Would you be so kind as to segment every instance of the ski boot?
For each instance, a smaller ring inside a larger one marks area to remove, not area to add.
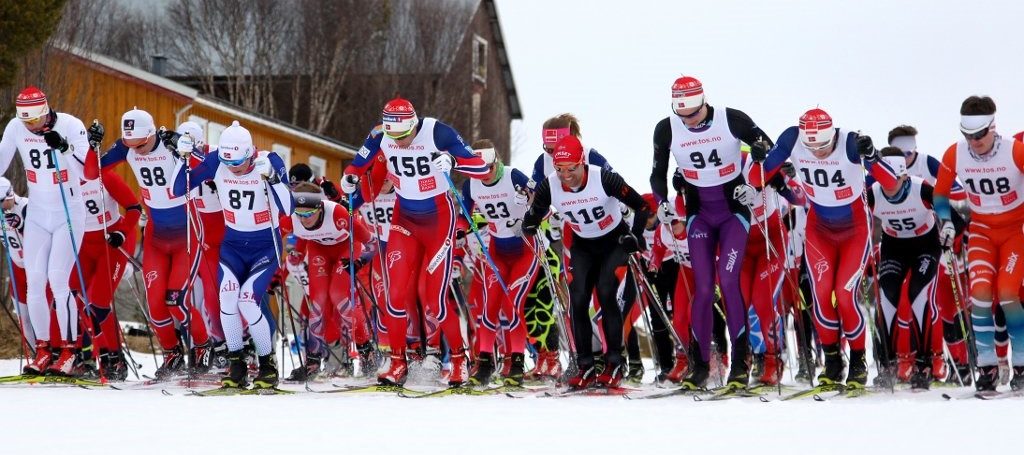
[[[508,373],[503,376],[502,384],[506,386],[522,386],[525,381],[525,376],[524,372],[525,368],[525,357],[523,353],[514,353],[510,356]]]
[[[208,340],[206,341],[208,342],[192,347],[189,359],[191,363],[189,370],[191,374],[204,374],[209,372],[211,367],[212,345],[212,341]]]
[[[48,342],[39,340],[36,344],[35,353],[35,358],[23,368],[23,374],[28,375],[42,375],[53,360],[53,355]]]
[[[526,375],[527,380],[541,380],[551,378],[557,378],[562,374],[557,351],[553,351],[541,349],[538,353],[535,368]]]
[[[689,365],[689,370],[680,384],[681,388],[692,390],[701,390],[705,389],[710,373],[710,363],[704,360],[702,357],[698,342],[695,340],[691,342],[691,349]]]
[[[915,390],[928,390],[930,387],[932,379],[931,363],[931,356],[923,355],[916,358],[915,372],[911,375],[910,382],[911,388]]]
[[[225,357],[228,363],[225,374],[221,379],[221,386],[225,388],[244,388],[248,385],[247,380],[247,376],[248,368],[243,355],[243,351],[228,352]]]
[[[731,364],[732,366],[726,381],[726,385],[735,389],[744,389],[749,385],[750,369],[750,345],[747,337],[740,335],[733,344]]]
[[[958,379],[965,386],[969,386],[973,384],[973,379],[969,365],[961,365],[957,364],[956,367],[956,371],[953,375],[952,373],[947,380],[947,383],[957,384]]]
[[[873,380],[873,385],[878,388],[883,389],[890,389],[894,387],[896,383],[896,366],[891,363],[891,361],[887,362],[881,359],[879,365],[877,366],[878,374]]]
[[[373,345],[369,342],[357,346],[360,374],[364,377],[369,377],[376,371],[378,366],[376,361],[374,349]]]
[[[211,369],[217,372],[224,372],[229,364],[226,356],[228,352],[226,342],[222,341],[214,343],[211,354]]]
[[[1010,387],[1012,391],[1019,391],[1024,389],[1024,367],[1013,366],[1013,376],[1009,383]]]
[[[1009,383],[1011,369],[1009,363],[1008,357],[1004,355],[998,358],[998,381],[1000,385],[1005,385]]]
[[[165,352],[163,364],[156,370],[155,377],[160,380],[167,379],[179,373],[185,367],[185,357],[184,352],[180,344],[169,351]]]
[[[949,375],[949,369],[947,363],[941,354],[933,354],[931,360],[931,372],[933,380],[940,382],[946,380]]]
[[[320,371],[322,358],[320,356],[312,354],[307,354],[305,364],[292,370],[286,381],[307,381],[315,379],[319,374]]]
[[[753,354],[751,357],[750,376],[754,378],[758,378],[758,382],[763,375],[763,374],[766,353],[762,353],[760,354]]]
[[[488,352],[479,353],[473,366],[469,381],[472,386],[479,387],[488,385],[494,372],[494,366],[492,354]]]
[[[117,351],[101,353],[100,358],[100,365],[104,376],[108,381],[122,382],[126,380],[128,375],[128,366],[123,351],[119,350]]]
[[[451,367],[448,379],[448,383],[449,387],[457,387],[467,383],[469,376],[469,369],[467,353],[465,349],[464,349],[457,353],[452,353],[450,357]]]
[[[77,352],[73,371],[70,375],[75,377],[92,380],[97,380],[100,378],[100,374],[96,360],[92,354],[92,345]]]
[[[901,383],[908,383],[915,370],[915,366],[913,354],[898,354],[897,359],[897,380]]]
[[[642,381],[645,372],[644,367],[641,361],[637,360],[636,361],[630,360],[627,364],[628,366],[625,378],[625,381],[634,385],[640,385]]]
[[[77,361],[76,349],[65,346],[61,350],[57,359],[45,370],[45,374],[59,376],[71,376],[75,369]]]
[[[797,364],[797,371],[794,376],[794,380],[799,383],[809,384],[815,373],[815,361],[809,353],[802,353],[798,352]]]
[[[688,372],[688,357],[684,352],[680,352],[675,355],[675,360],[673,366],[669,372],[665,374],[664,380],[670,382],[678,384]]]
[[[508,376],[511,370],[512,364],[511,355],[507,354],[501,358],[496,363],[501,365],[501,369],[499,375],[503,378]]]
[[[761,373],[758,379],[758,383],[761,385],[772,386],[778,385],[781,379],[784,365],[780,354],[776,353],[766,353],[764,356],[764,361]]]
[[[378,385],[400,386],[404,384],[408,375],[408,363],[406,359],[406,354],[404,350],[394,350],[390,356],[390,364],[388,370],[378,375]]]
[[[866,387],[868,373],[867,369],[866,354],[865,350],[850,350],[850,362],[848,376],[846,382],[847,388],[858,388],[862,389]]]
[[[977,368],[978,376],[975,384],[976,390],[980,392],[987,391],[995,391],[999,381],[999,368],[996,364],[989,366],[980,366]]]
[[[611,358],[605,359],[604,368],[595,380],[599,387],[610,388],[614,388],[619,387],[623,379],[626,368],[624,364],[623,360],[620,356],[619,358]]]
[[[833,385],[842,383],[845,366],[842,357],[838,344],[821,346],[824,352],[824,368],[817,378],[818,383],[822,385]]]
[[[596,371],[594,365],[581,365],[577,364],[577,371],[568,381],[569,388],[573,390],[579,390],[589,388],[596,378]]]
[[[266,355],[258,357],[259,367],[257,376],[253,379],[253,388],[275,388],[279,382],[279,376],[274,353],[273,351]]]

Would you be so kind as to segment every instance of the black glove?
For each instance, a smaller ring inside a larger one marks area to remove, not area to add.
[[[280,291],[282,287],[282,281],[280,273],[275,273],[272,278],[269,284],[269,293],[275,293]]]
[[[524,222],[521,228],[522,234],[527,237],[532,237],[536,235],[538,231],[538,224],[529,224],[529,225]]]
[[[771,148],[770,144],[762,139],[757,141],[750,145],[750,153],[751,159],[758,163],[762,163],[766,160],[768,153]]]
[[[857,150],[863,160],[873,161],[878,159],[878,153],[873,144],[872,139],[868,136],[861,135],[857,137],[856,142]]]
[[[630,234],[624,234],[619,237],[618,241],[622,248],[625,253],[630,254],[640,251],[640,247],[638,239],[634,235]]]
[[[334,183],[329,180],[324,179],[320,184],[321,188],[323,189],[324,193],[330,200],[334,201],[338,201],[340,198],[340,194],[337,188]]]
[[[69,149],[69,145],[66,139],[57,132],[52,130],[43,133],[44,139],[48,147],[61,153],[66,153]]]
[[[163,144],[165,148],[173,153],[177,153],[177,148],[178,138],[181,135],[174,131],[168,130],[162,127],[158,134],[159,138]]]
[[[210,189],[211,193],[217,193],[217,188],[216,183],[212,180],[208,180],[203,183]]]
[[[677,192],[682,192],[683,188],[684,180],[681,172],[677,169],[672,175],[672,185],[673,189]]]
[[[125,238],[124,234],[120,232],[116,231],[110,231],[107,236],[106,241],[110,247],[115,248],[115,249],[120,247],[124,244]]]
[[[87,131],[88,139],[90,145],[94,150],[98,151],[103,141],[105,134],[105,130],[102,124],[97,120],[94,121]]]
[[[349,270],[350,265],[352,266],[354,271],[358,271],[366,263],[360,258],[356,258],[355,260],[350,262],[348,259],[342,259],[342,263],[343,267],[346,272]]]
[[[784,161],[780,167],[780,172],[792,179],[796,174],[795,168],[792,162],[788,161]]]

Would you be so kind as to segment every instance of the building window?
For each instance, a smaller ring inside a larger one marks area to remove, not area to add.
[[[221,134],[225,130],[226,126],[213,122],[209,122],[207,125],[207,143],[211,144],[212,148],[216,148]]]
[[[311,155],[308,160],[308,164],[312,171],[313,176],[316,177],[325,176],[327,168],[327,161],[324,159],[314,155]]]
[[[486,85],[487,55],[488,41],[479,35],[474,35],[472,48],[473,80],[485,85]]]
[[[292,150],[291,147],[286,146],[279,144],[273,144],[271,150],[273,152],[277,154],[284,161],[286,169],[291,169],[291,154]]]
[[[472,95],[472,138],[474,141],[480,139],[481,135],[480,127],[481,119],[481,94],[475,91]]]

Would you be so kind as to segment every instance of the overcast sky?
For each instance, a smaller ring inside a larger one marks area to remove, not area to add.
[[[525,120],[513,128],[513,165],[527,171],[541,151],[540,126],[546,118],[568,111],[580,117],[584,143],[599,150],[640,192],[648,192],[654,125],[670,113],[670,85],[682,73],[702,80],[709,104],[740,109],[749,115],[774,139],[808,109],[818,105],[830,113],[838,127],[863,130],[881,147],[890,128],[904,122],[919,128],[918,149],[937,156],[961,136],[957,130],[960,103],[971,94],[989,94],[997,102],[996,128],[1006,136],[1024,129],[1024,31],[1024,1],[778,0],[711,1],[497,0],[498,11]]]

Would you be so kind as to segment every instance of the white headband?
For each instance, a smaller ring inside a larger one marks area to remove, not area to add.
[[[982,130],[990,126],[994,120],[994,115],[961,115],[960,130],[964,133],[971,134]]]
[[[917,147],[915,136],[907,136],[899,136],[895,137],[890,141],[889,145],[898,148],[906,154],[908,154],[916,151]]]

